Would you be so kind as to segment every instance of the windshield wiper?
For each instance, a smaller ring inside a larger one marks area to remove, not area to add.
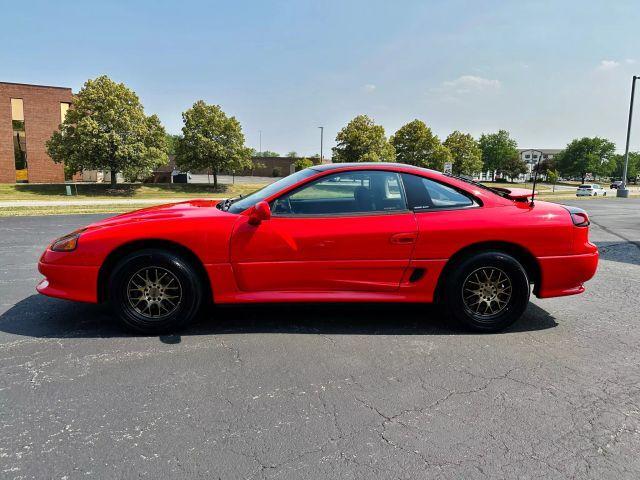
[[[236,197],[224,199],[219,205],[220,205],[220,209],[224,211],[227,211],[232,204],[243,198],[243,194],[241,194],[237,196]]]

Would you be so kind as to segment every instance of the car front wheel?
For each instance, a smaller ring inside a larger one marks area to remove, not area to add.
[[[445,292],[445,303],[452,316],[464,325],[477,331],[492,332],[499,331],[513,324],[523,313],[528,305],[530,293],[529,279],[526,272],[520,263],[510,255],[500,252],[483,252],[463,259],[455,265],[446,281]]]
[[[192,265],[180,256],[172,252],[159,249],[146,249],[126,255],[116,266],[110,278],[109,287],[109,298],[114,311],[122,323],[128,328],[137,332],[148,334],[158,334],[177,330],[192,321],[198,313],[202,302],[203,290],[200,280]]]

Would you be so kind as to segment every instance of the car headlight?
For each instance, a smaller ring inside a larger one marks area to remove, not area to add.
[[[77,246],[80,235],[85,229],[82,229],[63,236],[57,239],[51,244],[50,249],[57,252],[69,252],[75,250]]]

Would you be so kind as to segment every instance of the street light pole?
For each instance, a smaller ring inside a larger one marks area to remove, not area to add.
[[[322,165],[323,159],[323,132],[324,128],[325,127],[321,126],[317,128],[319,128],[321,132],[320,145],[320,162]]]
[[[259,155],[262,156],[262,132],[260,129],[259,134]]]
[[[628,163],[630,140],[630,134],[631,130],[633,109],[634,101],[635,87],[636,81],[639,77],[634,75],[632,79],[632,86],[629,113],[627,135],[626,139],[625,156],[625,160],[623,169],[622,182],[616,193],[617,197],[627,198],[629,195],[629,191],[626,184],[627,180]]]

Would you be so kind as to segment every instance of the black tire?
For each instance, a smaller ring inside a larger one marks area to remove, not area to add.
[[[114,312],[125,327],[138,333],[155,334],[174,332],[188,324],[198,315],[203,298],[203,285],[194,267],[182,257],[170,251],[159,249],[144,249],[127,255],[116,265],[109,279],[109,299]]]
[[[502,330],[513,324],[524,312],[529,302],[530,290],[529,280],[526,272],[520,263],[510,255],[495,251],[487,251],[463,258],[450,269],[444,290],[444,303],[450,314],[463,325],[476,331],[495,332]],[[477,279],[485,279],[488,274],[492,281],[484,280],[479,285]],[[507,279],[498,282],[503,276]],[[510,293],[507,301],[506,291]],[[477,294],[470,292],[482,292]]]

